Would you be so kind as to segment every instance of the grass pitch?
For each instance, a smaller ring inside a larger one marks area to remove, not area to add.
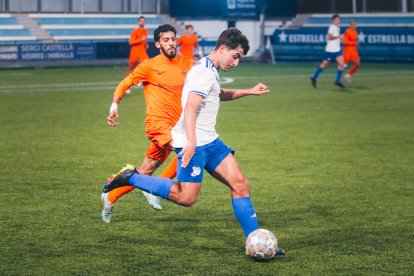
[[[152,211],[139,191],[134,191],[120,200],[114,209],[113,224],[105,224],[100,221],[102,181],[126,163],[139,164],[148,145],[143,126],[145,110],[142,92],[138,87],[121,102],[119,120],[122,124],[114,130],[105,124],[114,88],[123,76],[125,69],[115,67],[0,71],[0,139],[0,183],[1,187],[0,214],[1,245],[0,250],[0,275],[13,275],[272,275],[383,274],[412,275],[414,271],[414,217],[414,114],[413,65],[364,65],[354,78],[352,86],[342,90],[333,85],[335,70],[331,67],[321,75],[317,90],[311,87],[309,79],[317,64],[243,65],[220,76],[233,78],[235,82],[223,87],[247,88],[260,81],[268,85],[272,92],[266,96],[244,98],[234,102],[224,102],[221,107],[217,128],[222,139],[236,150],[236,155],[251,184],[251,193],[261,228],[272,230],[279,239],[280,246],[288,251],[287,255],[265,263],[256,262],[244,255],[244,238],[241,229],[233,215],[228,189],[210,177],[206,177],[199,200],[192,208],[184,208],[165,201],[163,212]]]

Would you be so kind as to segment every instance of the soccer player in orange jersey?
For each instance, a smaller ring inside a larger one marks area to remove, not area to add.
[[[134,71],[120,82],[114,94],[109,116],[107,117],[107,121],[110,126],[117,126],[118,124],[115,120],[118,115],[118,106],[128,88],[138,83],[143,82],[144,97],[146,104],[146,111],[145,128],[146,134],[151,142],[141,166],[136,169],[139,174],[150,175],[166,160],[173,149],[169,144],[172,139],[170,130],[177,122],[182,112],[181,103],[182,90],[187,73],[194,64],[194,58],[183,56],[176,56],[176,31],[173,26],[166,24],[158,27],[154,32],[155,46],[160,49],[160,54],[139,64]],[[132,186],[118,188],[108,193],[102,194],[102,199],[104,203],[104,207],[101,216],[103,221],[109,223],[111,219],[113,204],[123,195],[133,190]],[[174,157],[166,169],[160,176],[167,178],[174,178],[176,174],[177,157]],[[161,210],[160,199],[150,194],[144,193],[150,204],[155,208]]]
[[[129,45],[131,46],[129,60],[129,71],[128,73],[132,72],[139,62],[143,62],[145,60],[149,58],[147,54],[146,50],[148,46],[147,39],[148,35],[148,31],[145,27],[145,19],[142,15],[138,20],[138,27],[131,34],[129,41]]]
[[[345,75],[345,79],[349,82],[351,82],[352,75],[360,68],[360,58],[357,49],[359,47],[358,38],[357,27],[357,23],[355,20],[351,20],[349,28],[348,28],[344,34],[343,45],[344,43],[344,49],[343,53],[345,66],[346,65],[350,64],[348,63],[353,63],[353,65],[349,72]]]
[[[192,25],[188,25],[184,28],[186,28],[186,33],[187,34],[181,35],[177,41],[177,46],[181,47],[179,48],[181,55],[185,56],[194,57],[194,47],[198,52],[200,60],[202,57],[203,59],[203,54],[200,47],[199,46],[198,42],[198,38],[196,34],[194,34],[194,29]]]

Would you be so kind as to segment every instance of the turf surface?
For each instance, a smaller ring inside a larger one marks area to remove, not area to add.
[[[0,214],[1,245],[0,250],[0,275],[7,275],[151,275],[312,275],[341,274],[346,275],[413,274],[414,236],[414,114],[413,65],[364,65],[354,78],[352,85],[342,90],[333,85],[335,71],[332,67],[322,74],[316,90],[311,87],[309,79],[317,64],[279,64],[274,66],[244,64],[228,73],[222,73],[222,77],[232,77],[234,82],[223,87],[246,88],[262,80],[273,92],[262,97],[250,97],[222,104],[217,128],[222,139],[236,150],[236,155],[251,184],[251,193],[261,227],[274,231],[287,255],[265,263],[256,262],[243,254],[244,239],[241,229],[233,216],[228,189],[210,177],[206,177],[198,202],[192,208],[184,208],[165,201],[163,211],[157,212],[150,209],[142,195],[137,190],[119,200],[114,210],[113,223],[105,224],[100,221],[101,202],[100,196],[103,180],[126,163],[139,164],[148,145],[143,128],[145,110],[141,88],[137,88],[121,102],[119,120],[121,124],[117,129],[106,126],[106,118],[114,88],[126,69],[115,67],[0,71],[0,139],[0,183],[1,187]]]

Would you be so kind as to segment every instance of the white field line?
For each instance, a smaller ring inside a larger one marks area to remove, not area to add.
[[[27,84],[19,85],[14,85],[0,86],[0,93],[31,92],[46,92],[50,91],[59,92],[75,91],[90,90],[106,90],[111,89],[115,90],[115,89],[119,82],[86,82],[84,83],[71,83],[49,84],[41,84],[25,85]]]
[[[234,82],[234,78],[228,77],[223,77],[222,79],[221,77],[220,84],[226,84]]]
[[[34,84],[0,85],[0,93],[34,92],[62,92],[81,91],[88,90],[92,91],[101,90],[115,90],[115,89],[119,82],[111,81],[113,82],[93,82],[75,83],[43,84]],[[312,69],[308,74],[294,74],[262,75],[235,77],[223,77],[221,80],[221,84],[225,84],[248,79],[253,79],[258,81],[263,80],[275,80],[298,79],[310,77],[312,73]],[[397,70],[395,71],[367,72],[361,73],[359,77],[374,77],[388,75],[391,73],[396,74],[399,76],[407,76],[412,77],[412,73],[408,70]]]

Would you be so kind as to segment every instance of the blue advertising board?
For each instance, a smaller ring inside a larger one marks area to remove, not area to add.
[[[359,47],[358,51],[363,61],[394,62],[414,62],[414,28],[409,28],[358,28],[358,33]],[[319,60],[323,59],[325,49],[327,28],[304,28],[296,30],[276,30],[272,38],[273,49],[276,61],[300,61]]]
[[[0,45],[0,60],[19,61],[52,61],[75,60],[90,60],[96,58],[96,47],[95,43],[32,43],[30,44],[8,45]]]
[[[208,55],[210,53],[215,49],[216,45],[216,40],[201,40],[199,43],[199,45],[204,55]]]
[[[17,61],[18,57],[18,51],[19,53],[18,45],[0,45],[0,60],[7,61]]]
[[[190,0],[170,0],[170,15],[176,18],[203,19],[209,19],[213,18],[222,20],[225,19],[235,20],[246,19],[258,19],[263,6],[266,0],[196,0],[198,1]]]
[[[242,19],[258,19],[265,0],[221,0],[221,5],[222,9],[223,17],[227,18]]]
[[[94,43],[45,43],[37,44],[25,44],[19,45],[19,55],[18,57],[19,61],[41,61],[62,60],[96,59],[96,51]]]

